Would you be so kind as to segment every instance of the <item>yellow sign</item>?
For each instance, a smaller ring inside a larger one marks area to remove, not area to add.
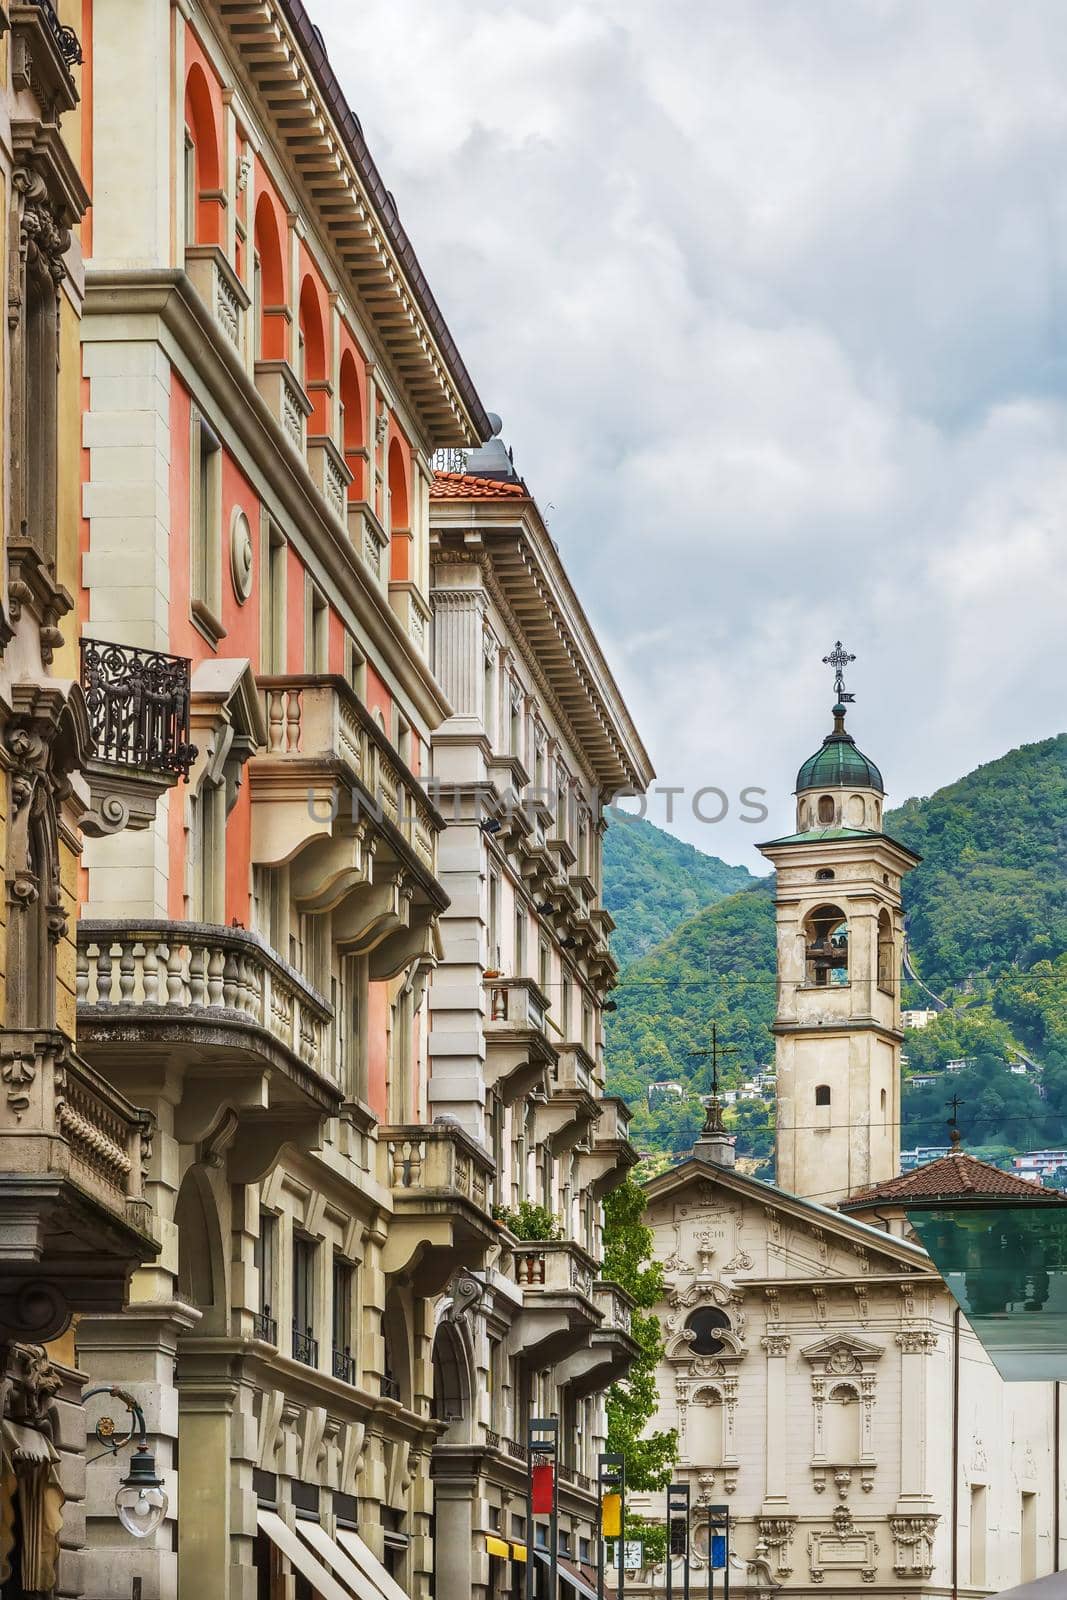
[[[622,1498],[619,1493],[605,1493],[602,1499],[601,1506],[601,1533],[604,1538],[616,1538],[621,1536]]]

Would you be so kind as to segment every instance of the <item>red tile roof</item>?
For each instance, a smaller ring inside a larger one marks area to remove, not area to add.
[[[527,490],[523,484],[485,478],[469,474],[437,471],[430,489],[430,499],[472,499],[527,498]]]
[[[874,1201],[897,1201],[905,1204],[910,1199],[953,1199],[967,1197],[1024,1197],[1035,1200],[1063,1200],[1061,1195],[1009,1172],[1003,1171],[962,1151],[958,1151],[925,1164],[887,1181],[858,1192],[842,1203],[841,1209],[849,1209]]]

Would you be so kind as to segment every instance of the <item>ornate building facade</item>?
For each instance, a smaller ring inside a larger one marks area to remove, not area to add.
[[[134,1542],[115,1517],[120,1460],[103,1457],[87,1476],[84,1528],[68,1514],[63,1536],[82,1553],[65,1593],[416,1600],[504,1592],[528,1553],[519,1505],[525,1420],[556,1404],[570,1409],[562,1535],[577,1565],[592,1534],[591,1460],[604,1425],[596,1394],[633,1356],[625,1295],[598,1281],[599,1197],[629,1163],[624,1110],[603,1098],[599,1007],[614,977],[599,900],[600,789],[648,782],[647,760],[530,497],[511,497],[506,540],[484,569],[526,563],[514,610],[492,597],[482,619],[497,643],[499,718],[469,750],[462,673],[445,592],[438,520],[471,521],[433,473],[435,449],[471,450],[491,426],[300,0],[94,0],[84,13],[80,163],[94,202],[83,229],[84,307],[69,350],[81,393],[81,453],[67,483],[70,589],[80,593],[87,706],[100,720],[85,787],[96,817],[82,857],[81,914],[67,978],[87,1073],[129,1121],[132,1232],[107,1294],[78,1306],[76,1390],[120,1382],[141,1410],[169,1503],[158,1528]],[[546,751],[554,796],[505,816],[503,777],[520,786],[526,744]],[[530,1199],[559,1214],[558,1240],[520,1240],[508,1217]],[[501,918],[517,934],[521,909],[530,944],[505,956]],[[465,1012],[466,1043],[443,1041]],[[90,1427],[114,1405],[91,1399]]]
[[[604,1092],[602,1001],[617,971],[607,945],[612,920],[602,905],[602,800],[620,790],[644,790],[652,777],[649,762],[536,506],[496,436],[456,473],[439,473],[431,492],[431,562],[436,672],[453,710],[432,738],[436,799],[448,819],[439,866],[451,903],[441,919],[442,958],[429,990],[430,1107],[491,1152],[502,1249],[442,1310],[451,1327],[441,1352],[456,1375],[454,1419],[433,1453],[440,1600],[486,1599],[512,1592],[516,1558],[527,1554],[525,1433],[531,1417],[558,1416],[561,1429],[559,1547],[563,1575],[595,1580],[596,1460],[605,1438],[604,1390],[634,1359],[628,1296],[600,1278],[602,1198],[636,1160],[626,1140],[627,1109]],[[530,1206],[557,1220],[550,1238],[529,1230]]]
[[[79,584],[80,320],[85,292],[81,225],[88,201],[81,163],[81,6],[19,0],[0,8],[0,205],[5,313],[0,377],[3,579],[0,595],[0,834],[4,885],[0,908],[0,1589],[7,1594],[81,1592],[83,1574],[84,1420],[71,1331],[79,1315],[120,1310],[131,1271],[157,1251],[145,1184],[152,1119],[99,1074],[75,1046],[75,928],[81,836],[126,824],[130,801],[140,818],[150,818],[159,793],[179,776],[158,769],[172,706],[137,744],[120,749],[101,737],[103,707],[98,683],[80,664],[75,598]],[[137,715],[123,686],[112,684],[114,717],[127,723]]]
[[[796,832],[763,847],[777,868],[778,1004],[777,1012],[778,1184],[765,1184],[737,1173],[716,1104],[690,1159],[647,1184],[648,1216],[666,1276],[660,1314],[666,1343],[655,1426],[679,1429],[678,1478],[692,1486],[697,1590],[706,1582],[710,1506],[730,1507],[735,1591],[752,1594],[981,1596],[1062,1566],[1063,1442],[1055,1385],[1003,1383],[906,1223],[906,1196],[1034,1194],[1033,1186],[959,1152],[898,1177],[901,936],[900,879],[916,858],[882,831],[882,779],[845,730],[845,699],[839,691],[832,733],[798,775]],[[642,1573],[631,1591],[648,1597],[666,1586],[663,1568]]]

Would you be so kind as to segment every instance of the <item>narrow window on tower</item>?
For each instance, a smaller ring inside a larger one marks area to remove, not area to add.
[[[816,1106],[829,1106],[831,1103],[831,1090],[829,1085],[817,1085],[815,1089],[815,1102]]]

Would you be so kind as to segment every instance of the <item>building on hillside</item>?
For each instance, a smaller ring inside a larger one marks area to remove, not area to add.
[[[706,1585],[710,1506],[729,1506],[736,1560],[731,1590],[751,1595],[981,1595],[1061,1566],[1064,1520],[1062,1432],[1054,1384],[1004,1384],[905,1221],[908,1196],[1034,1196],[1033,1184],[954,1150],[899,1177],[901,876],[917,859],[882,830],[882,778],[846,732],[841,677],[833,730],[797,778],[797,832],[762,847],[778,870],[777,1184],[766,1184],[738,1174],[715,1107],[689,1158],[646,1184],[647,1216],[665,1273],[657,1426],[679,1430],[677,1478],[690,1484],[694,1509],[694,1592]],[[665,1590],[663,1567],[644,1571],[626,1588],[643,1600]],[[664,1514],[660,1496],[637,1501],[652,1515]]]
[[[1067,1150],[1046,1149],[1018,1154],[1012,1158],[1012,1168],[1022,1176],[1034,1177],[1039,1181],[1061,1169],[1067,1168]]]
[[[71,1327],[85,1313],[118,1311],[125,1301],[130,1272],[158,1249],[144,1182],[152,1119],[92,1069],[75,1045],[75,926],[81,834],[148,825],[159,795],[176,782],[187,759],[188,663],[161,660],[151,712],[139,684],[106,671],[97,657],[80,661],[75,596],[79,585],[80,327],[84,288],[81,220],[88,204],[81,144],[81,4],[17,0],[0,12],[0,97],[5,336],[1,363],[3,591],[0,595],[0,824],[5,890],[0,920],[0,1498],[0,1588],[4,1594],[79,1592],[84,1523],[84,1427]]]
[[[525,1238],[503,1231],[504,1248],[485,1270],[457,1281],[440,1311],[440,1360],[451,1373],[449,1425],[432,1456],[438,1547],[436,1600],[486,1600],[515,1590],[514,1546],[526,1542],[526,1429],[531,1416],[558,1416],[561,1427],[559,1549],[565,1572],[595,1579],[597,1453],[605,1439],[604,1391],[637,1354],[629,1332],[631,1302],[618,1286],[600,1280],[602,1198],[637,1160],[627,1141],[628,1109],[604,1092],[602,1001],[617,972],[607,944],[613,920],[602,905],[602,803],[617,791],[642,792],[653,776],[647,757],[540,514],[496,436],[458,472],[440,472],[431,489],[431,592],[436,674],[453,710],[432,736],[434,797],[447,819],[439,875],[451,901],[441,918],[441,957],[429,990],[430,1108],[493,1153],[497,1205]],[[531,1239],[518,1220],[529,1205],[543,1207],[560,1221],[556,1240]]]
[[[901,1013],[901,1023],[904,1028],[920,1029],[926,1027],[938,1014],[936,1010],[931,1008],[904,1008]]]
[[[900,1169],[902,1173],[910,1171],[946,1156],[950,1153],[950,1146],[941,1147],[920,1147],[907,1151],[902,1150],[900,1154]]]
[[[172,651],[191,658],[192,772],[143,833],[89,842],[78,944],[79,1027],[93,1070],[157,1120],[146,1190],[162,1248],[134,1278],[129,1309],[80,1322],[78,1362],[94,1381],[121,1380],[143,1408],[171,1504],[162,1527],[135,1544],[114,1520],[115,1468],[98,1464],[89,1477],[85,1589],[94,1596],[331,1595],[368,1571],[375,1591],[424,1596],[433,1576],[431,1457],[449,1407],[434,1360],[434,1302],[456,1270],[476,1268],[497,1248],[490,1153],[453,1122],[435,1122],[427,1098],[426,983],[439,951],[437,917],[448,901],[436,865],[443,819],[426,795],[431,733],[451,709],[431,667],[428,509],[434,448],[473,445],[489,431],[484,411],[301,1],[95,0],[87,15],[83,150],[93,189],[82,338],[84,384],[83,599],[86,635],[116,641],[133,661]]]

